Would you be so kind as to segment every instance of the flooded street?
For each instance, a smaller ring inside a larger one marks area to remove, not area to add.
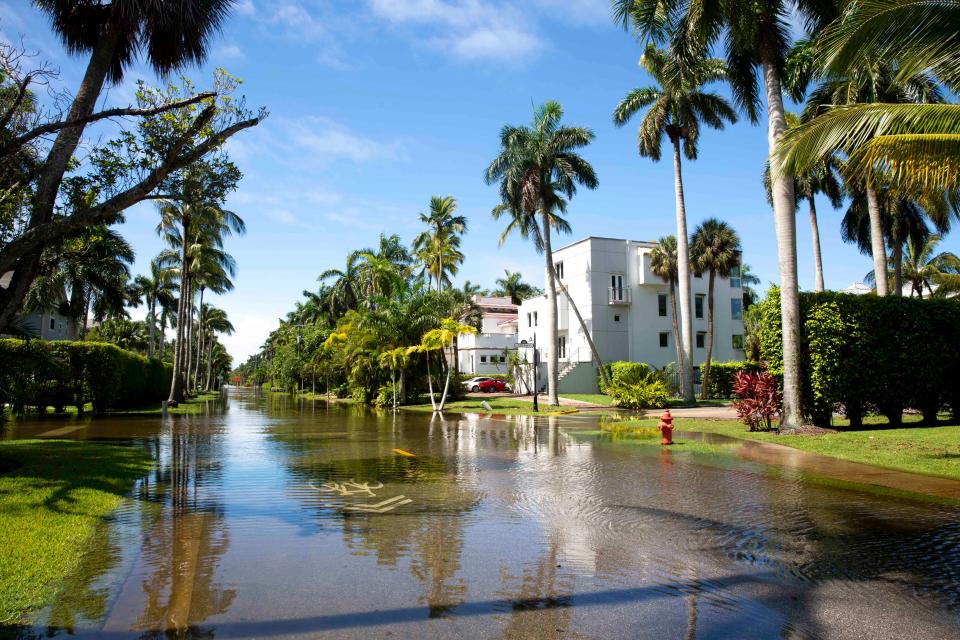
[[[150,449],[160,463],[102,530],[52,606],[41,612],[30,637],[154,638],[166,636],[196,638],[955,638],[960,637],[960,504],[890,496],[729,454],[705,454],[610,442],[577,432],[597,426],[595,417],[536,418],[383,413],[233,390],[224,408],[202,416],[114,419],[75,423],[50,420],[17,423],[7,436],[118,440]]]

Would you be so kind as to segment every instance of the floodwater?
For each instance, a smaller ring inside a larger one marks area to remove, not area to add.
[[[860,486],[825,482],[805,472],[731,454],[707,454],[612,442],[580,432],[597,424],[589,417],[541,418],[379,413],[233,389],[223,406],[204,416],[116,419],[74,423],[48,420],[17,423],[7,437],[49,437],[114,440],[149,449],[159,462],[101,531],[52,605],[39,613],[34,628],[15,630],[21,637],[161,638],[687,638],[960,638],[960,503],[889,495]]]

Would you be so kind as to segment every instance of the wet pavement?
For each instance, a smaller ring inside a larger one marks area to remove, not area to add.
[[[6,631],[23,637],[192,638],[960,638],[960,503],[883,495],[863,487],[818,481],[844,474],[836,468],[768,465],[770,452],[743,456],[740,448],[714,454],[621,444],[580,432],[597,424],[590,415],[545,418],[374,413],[360,407],[338,407],[234,390],[223,408],[205,416],[18,422],[6,436],[113,440],[149,449],[160,463],[102,529],[53,604],[39,614],[34,627]]]

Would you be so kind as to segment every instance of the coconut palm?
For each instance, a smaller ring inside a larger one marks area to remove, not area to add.
[[[708,273],[707,312],[707,335],[706,356],[703,368],[702,385],[703,393],[706,394],[709,387],[709,379],[714,337],[714,293],[716,277],[729,277],[732,271],[740,262],[741,246],[738,234],[726,223],[715,218],[711,218],[706,220],[697,227],[691,239],[691,257],[695,272],[699,274]]]
[[[743,263],[740,266],[740,276],[743,299],[743,307],[745,311],[757,302],[758,296],[753,286],[761,284],[760,278],[755,275],[749,264]]]
[[[594,138],[593,132],[585,128],[564,126],[561,122],[563,114],[562,106],[554,101],[549,101],[535,108],[531,124],[519,126],[504,125],[500,135],[500,151],[484,172],[487,184],[500,183],[501,204],[491,212],[495,219],[508,214],[511,219],[501,238],[514,229],[524,237],[532,239],[536,248],[544,254],[546,266],[547,323],[548,404],[558,405],[558,339],[556,281],[550,230],[567,231],[570,226],[557,214],[565,212],[565,199],[573,197],[579,184],[593,190],[597,185],[597,178],[591,165],[578,154],[577,150],[589,144]]]
[[[475,327],[461,323],[452,318],[443,318],[438,328],[432,329],[424,334],[420,344],[415,349],[427,353],[438,350],[442,352],[451,347],[454,341],[459,335],[476,334],[477,330]],[[428,376],[428,383],[431,402],[434,411],[442,412],[445,404],[449,389],[452,367],[448,367],[444,387],[439,404],[435,402],[432,382]]]
[[[905,257],[903,264],[903,277],[910,284],[911,294],[923,299],[925,287],[930,295],[942,296],[960,290],[960,257],[951,252],[935,252],[942,239],[940,235],[931,235],[921,243],[912,238],[907,241]]]
[[[436,281],[437,291],[441,291],[444,283],[450,284],[450,276],[455,275],[464,258],[463,254],[459,251],[460,239],[467,229],[466,216],[456,215],[457,201],[451,196],[431,196],[429,212],[419,214],[420,220],[427,225],[428,229],[419,234],[414,240],[413,249],[418,259],[423,264],[423,273]]]
[[[767,131],[769,154],[773,154],[787,127],[782,92],[782,71],[789,49],[789,26],[785,18],[795,10],[811,32],[816,32],[835,17],[837,9],[835,3],[818,0],[625,0],[613,0],[613,19],[626,28],[632,28],[641,40],[659,42],[670,40],[673,50],[697,55],[721,41],[725,50],[727,74],[736,103],[755,124],[759,119],[759,88],[757,82],[757,69],[761,72],[767,108]],[[778,171],[774,175],[772,193],[781,287],[781,314],[783,333],[784,379],[782,430],[798,427],[802,422],[800,367],[800,320],[796,249],[795,202],[792,180]]]
[[[823,194],[834,209],[838,209],[843,204],[843,187],[837,174],[839,161],[833,156],[827,156],[803,172],[794,176],[794,191],[797,207],[803,200],[807,200],[810,221],[814,268],[814,291],[821,292],[825,290],[819,228],[815,197]],[[772,206],[772,184],[769,163],[765,163],[764,184],[768,201]],[[786,117],[788,130],[800,126],[801,118],[796,114],[787,111]]]
[[[164,305],[172,306],[176,290],[173,275],[169,270],[161,267],[157,259],[153,259],[150,264],[150,275],[138,275],[134,281],[145,300],[147,306],[148,342],[148,348],[147,353],[148,357],[154,357],[156,350],[156,332],[158,320],[157,315],[158,304],[162,309]]]
[[[913,193],[952,191],[960,180],[960,145],[956,133],[960,128],[960,105],[921,105],[865,104],[834,108],[785,138],[780,154],[787,170],[803,169],[825,155],[839,150],[850,154],[847,163],[848,172],[862,181],[880,180],[899,190]],[[960,79],[960,48],[957,37],[960,32],[960,2],[952,0],[866,0],[845,3],[843,15],[820,34],[819,45],[825,66],[833,73],[845,74],[874,60],[896,60],[896,79],[901,82],[928,70],[954,92]]]
[[[679,337],[679,330],[677,312],[676,293],[678,277],[678,257],[677,240],[675,236],[669,235],[659,239],[651,254],[651,271],[666,282],[668,286],[676,354],[677,370],[681,372],[680,388],[685,390],[686,386],[685,377],[687,373],[684,350]]]
[[[202,314],[202,334],[206,336],[207,351],[205,380],[203,387],[207,390],[211,389],[214,366],[214,347],[217,343],[217,335],[232,335],[235,329],[224,310],[207,305]]]
[[[661,142],[665,135],[673,146],[674,181],[676,204],[678,284],[679,282],[682,333],[674,332],[676,341],[686,356],[677,360],[682,371],[681,391],[686,399],[693,400],[692,373],[692,323],[690,293],[690,269],[687,226],[681,164],[681,145],[688,160],[696,159],[701,123],[716,129],[723,129],[725,122],[736,123],[736,112],[725,99],[716,93],[705,91],[705,85],[726,79],[726,72],[722,60],[700,57],[680,57],[649,44],[640,60],[640,65],[655,81],[655,85],[632,90],[617,106],[613,115],[615,125],[622,126],[643,109],[647,109],[638,129],[637,140],[639,154],[658,162],[661,156]]]
[[[510,297],[512,304],[520,305],[523,300],[543,294],[542,290],[524,281],[520,272],[513,272],[505,270],[505,276],[501,278],[496,279],[495,283],[497,288],[492,295],[502,297]]]
[[[358,252],[352,252],[348,254],[344,270],[334,269],[327,269],[316,279],[322,283],[331,280],[328,297],[331,314],[335,317],[341,317],[346,311],[357,308],[359,300],[358,284],[359,280],[360,256]]]
[[[71,53],[90,54],[85,71],[64,120],[79,123],[59,130],[39,171],[31,203],[30,228],[53,220],[62,183],[86,126],[85,118],[91,115],[106,83],[122,81],[124,73],[140,54],[154,71],[163,76],[186,65],[203,62],[212,37],[219,29],[233,4],[233,0],[206,0],[200,6],[193,0],[172,0],[165,2],[142,0],[115,0],[111,2],[91,2],[75,0],[34,0],[34,4],[50,19],[52,27]],[[30,283],[37,274],[43,254],[43,245],[18,260],[15,271],[18,282]],[[18,283],[12,291],[0,292],[0,326],[6,325],[27,289]]]

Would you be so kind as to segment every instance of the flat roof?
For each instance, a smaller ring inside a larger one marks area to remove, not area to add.
[[[605,240],[619,242],[630,242],[638,244],[647,245],[651,247],[656,246],[657,242],[655,241],[641,240],[628,240],[625,238],[617,238],[598,236],[588,236],[553,250],[556,252],[561,251],[587,241],[594,240]]]

